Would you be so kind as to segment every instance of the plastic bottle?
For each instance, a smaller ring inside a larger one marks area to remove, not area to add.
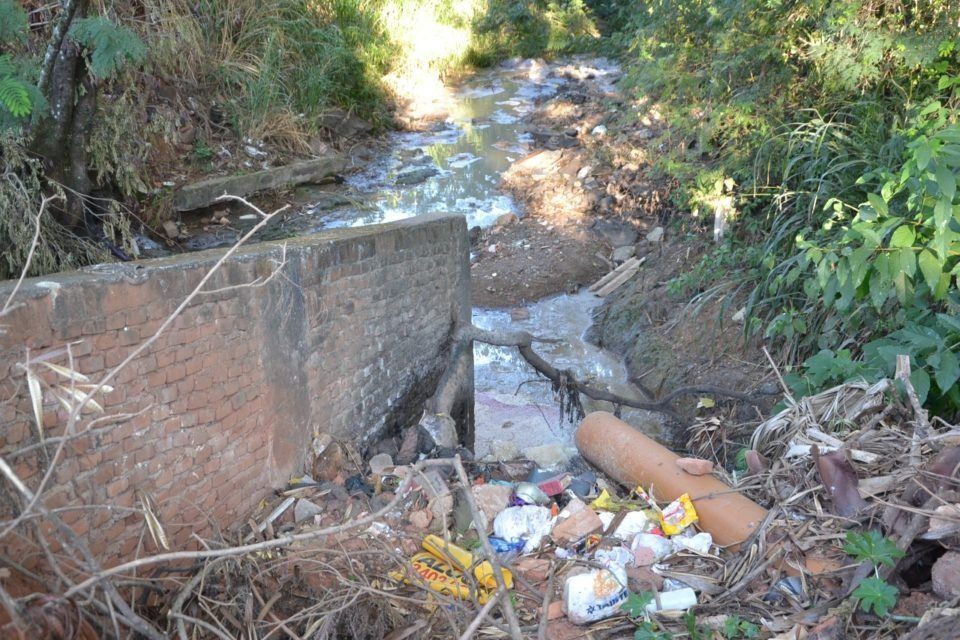
[[[697,599],[696,592],[690,587],[674,590],[661,592],[658,597],[660,605],[658,608],[656,599],[645,607],[647,612],[652,613],[659,611],[681,611],[686,610],[697,604]]]
[[[622,566],[612,565],[606,569],[596,570],[567,578],[564,587],[564,609],[569,620],[576,624],[585,624],[606,618],[620,613],[620,606],[628,597],[626,570]]]

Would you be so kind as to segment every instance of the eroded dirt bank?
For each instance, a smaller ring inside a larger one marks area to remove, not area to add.
[[[479,306],[513,307],[549,294],[568,292],[590,284],[631,257],[643,262],[636,275],[608,296],[596,311],[591,340],[626,357],[632,380],[654,397],[686,384],[709,384],[742,391],[777,391],[765,381],[762,352],[743,339],[743,326],[734,319],[743,300],[722,294],[705,301],[672,281],[696,263],[708,241],[701,236],[681,232],[690,213],[676,210],[669,198],[676,184],[657,176],[651,164],[657,152],[652,141],[665,126],[655,107],[629,102],[608,80],[593,73],[590,60],[576,60],[553,71],[567,81],[555,96],[542,102],[523,119],[532,139],[533,152],[515,162],[503,176],[503,186],[524,208],[520,220],[510,217],[476,237],[473,271],[474,301]]]

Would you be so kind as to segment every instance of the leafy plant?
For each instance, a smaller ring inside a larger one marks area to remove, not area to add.
[[[842,547],[845,552],[858,562],[871,562],[875,567],[880,565],[895,566],[897,559],[904,557],[905,553],[900,549],[888,538],[882,536],[875,530],[869,530],[863,533],[851,531],[846,533],[846,541]]]
[[[877,615],[884,616],[896,605],[898,593],[897,589],[878,577],[865,578],[852,593],[853,597],[858,600],[862,609],[868,613],[872,611]]]
[[[671,640],[673,636],[668,632],[659,628],[656,623],[649,621],[642,621],[634,633],[634,640]]]
[[[895,566],[897,560],[906,554],[889,539],[882,536],[875,530],[869,530],[863,533],[851,531],[847,533],[843,550],[858,562],[869,562],[873,565],[874,577],[863,580],[853,592],[853,597],[860,603],[860,607],[868,613],[872,611],[877,615],[884,616],[896,605],[898,591],[880,577],[878,569],[880,565]]]
[[[106,17],[97,16],[76,19],[72,24],[69,33],[70,38],[91,50],[90,61],[90,71],[93,76],[100,79],[110,78],[127,63],[140,64],[145,60],[147,51],[145,45],[133,30],[116,24]]]
[[[628,597],[621,605],[620,609],[630,617],[635,618],[645,617],[646,613],[646,607],[655,601],[655,596],[653,592],[646,591],[639,593],[629,593]]]
[[[758,626],[750,621],[741,619],[739,616],[733,615],[725,619],[721,633],[726,640],[735,640],[739,638],[743,638],[747,640],[752,640],[759,637],[760,630]]]

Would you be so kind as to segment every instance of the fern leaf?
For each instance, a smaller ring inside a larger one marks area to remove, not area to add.
[[[0,0],[0,44],[8,43],[20,40],[24,37],[28,27],[27,16],[24,11],[15,0]]]
[[[128,63],[140,64],[146,57],[146,47],[135,32],[129,28],[117,25],[105,17],[91,17],[76,20],[71,27],[69,35],[72,40],[92,51],[90,58],[90,71],[93,76],[102,79],[110,77]]]
[[[4,77],[0,79],[0,105],[12,114],[15,118],[27,117],[32,111],[32,104],[27,86],[19,80],[13,77]]]

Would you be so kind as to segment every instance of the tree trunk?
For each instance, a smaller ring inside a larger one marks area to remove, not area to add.
[[[93,187],[88,173],[87,138],[96,108],[97,84],[89,75],[86,62],[78,45],[65,37],[75,19],[86,14],[89,0],[73,0],[65,3],[53,30],[43,62],[39,87],[47,99],[49,106],[49,114],[33,126],[31,150],[43,159],[46,176],[67,188],[67,205],[56,214],[63,225],[76,229],[84,226],[84,200]]]

